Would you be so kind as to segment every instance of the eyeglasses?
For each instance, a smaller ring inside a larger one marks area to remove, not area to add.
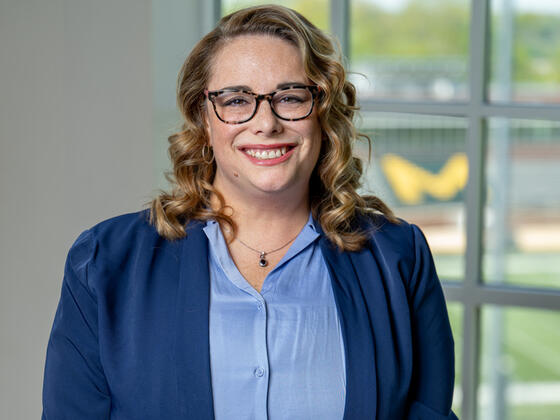
[[[260,95],[250,91],[238,89],[225,89],[213,91],[205,90],[205,94],[212,103],[216,116],[223,122],[229,124],[239,124],[244,123],[250,120],[255,116],[260,102],[264,99],[268,101],[275,116],[283,120],[290,121],[295,121],[307,118],[312,112],[315,100],[318,96],[320,91],[320,87],[313,85],[290,85],[266,94]]]

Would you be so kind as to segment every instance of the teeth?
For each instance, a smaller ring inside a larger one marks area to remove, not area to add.
[[[278,149],[264,150],[246,149],[245,152],[249,155],[258,159],[262,159],[264,160],[276,158],[283,156],[287,151],[287,147],[283,147]]]

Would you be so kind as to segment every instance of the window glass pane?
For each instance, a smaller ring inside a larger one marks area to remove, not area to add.
[[[352,78],[362,96],[377,99],[386,98],[416,100],[463,100],[467,98],[468,84],[468,64],[470,0],[352,0],[351,4],[350,49],[350,58],[351,70],[355,73]]]
[[[321,29],[325,30],[329,30],[329,0],[222,0],[222,14],[226,15],[236,10],[251,6],[269,4],[277,4],[291,8],[299,12],[312,22],[315,25]]]
[[[454,339],[455,347],[455,387],[452,408],[455,414],[459,415],[461,411],[462,396],[461,385],[462,372],[461,371],[462,357],[463,327],[463,308],[462,304],[452,302],[447,305],[449,317]]]
[[[514,120],[496,118],[489,121],[489,128],[486,169],[487,185],[484,274],[485,281],[495,283],[507,283],[519,285],[545,287],[560,287],[560,121]]]
[[[460,280],[463,275],[465,238],[464,193],[468,175],[468,165],[465,150],[466,120],[459,118],[398,114],[362,113],[361,129],[372,139],[373,146],[371,163],[366,167],[364,179],[364,192],[369,192],[379,196],[393,209],[396,215],[420,226],[425,233],[435,258],[439,275],[442,280]],[[357,144],[356,151],[367,163],[368,149],[365,141]]]
[[[500,420],[504,419],[517,420],[551,420],[559,418],[560,408],[560,355],[558,351],[560,342],[560,312],[515,308],[486,307],[482,311],[481,381],[478,392],[479,408],[479,420]]]
[[[490,99],[497,101],[512,101],[560,103],[560,2],[553,0],[492,0],[491,36],[492,38]]]

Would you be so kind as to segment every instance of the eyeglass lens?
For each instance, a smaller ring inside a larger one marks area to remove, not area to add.
[[[272,96],[271,105],[274,111],[280,118],[289,119],[297,119],[305,117],[309,114],[313,105],[313,97],[311,93],[308,89],[295,87],[295,88],[279,91]],[[246,92],[225,91],[216,96],[215,100],[216,110],[221,119],[227,122],[238,122],[250,119],[253,115],[257,106],[257,102],[256,97]]]

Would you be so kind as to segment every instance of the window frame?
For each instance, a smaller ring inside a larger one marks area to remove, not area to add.
[[[560,311],[560,290],[525,287],[509,285],[484,283],[482,278],[483,236],[486,179],[485,175],[487,138],[487,121],[493,117],[529,119],[557,120],[560,113],[560,105],[548,105],[493,102],[488,101],[486,88],[490,77],[490,0],[470,0],[469,69],[469,93],[467,101],[436,102],[432,101],[375,100],[361,100],[361,110],[365,112],[402,113],[425,115],[461,117],[466,119],[468,125],[466,144],[466,151],[469,163],[469,175],[465,198],[466,232],[465,272],[462,282],[450,281],[442,277],[442,284],[447,301],[459,303],[463,309],[463,341],[461,366],[462,370],[462,391],[461,418],[467,420],[478,420],[477,388],[479,383],[481,328],[481,309],[487,305],[522,307]],[[331,33],[339,39],[344,57],[348,57],[350,49],[350,0],[329,0]],[[213,24],[205,28],[209,31],[221,15],[222,0],[207,1],[205,21]]]

